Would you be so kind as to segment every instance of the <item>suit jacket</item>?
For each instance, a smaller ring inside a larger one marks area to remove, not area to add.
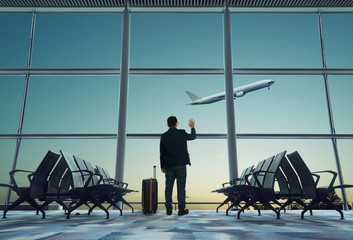
[[[191,165],[188,151],[187,146],[187,140],[192,140],[196,139],[196,130],[193,128],[191,128],[191,134],[189,134],[184,130],[180,130],[176,128],[169,128],[169,130],[161,135],[160,146],[160,160],[161,168],[168,169],[178,166],[187,165]]]

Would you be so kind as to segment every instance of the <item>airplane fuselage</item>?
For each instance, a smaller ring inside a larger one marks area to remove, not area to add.
[[[249,84],[236,88],[233,89],[233,94],[234,98],[243,97],[246,93],[254,91],[260,89],[268,87],[269,87],[275,82],[272,80],[262,80],[257,82]],[[220,101],[225,99],[225,92],[221,92],[221,93],[214,94],[206,97],[195,100],[191,103],[189,104],[191,105],[208,104]]]

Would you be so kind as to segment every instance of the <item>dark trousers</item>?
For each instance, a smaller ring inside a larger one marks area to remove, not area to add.
[[[165,205],[167,210],[171,211],[173,209],[172,204],[172,199],[173,187],[175,179],[177,180],[177,191],[178,205],[179,211],[185,209],[185,196],[186,174],[186,167],[185,165],[183,166],[179,166],[169,169],[166,170],[165,174],[166,178],[165,189],[165,197],[166,201]]]

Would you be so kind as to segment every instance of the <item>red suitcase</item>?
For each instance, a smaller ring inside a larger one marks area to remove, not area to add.
[[[142,206],[143,214],[152,213],[156,213],[158,204],[158,183],[156,177],[156,166],[154,166],[154,174],[153,178],[147,179],[142,180]]]

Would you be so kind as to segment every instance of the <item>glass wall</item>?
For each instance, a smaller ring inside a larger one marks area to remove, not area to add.
[[[14,159],[14,155],[16,144],[16,140],[10,139],[0,139],[0,161],[1,165],[0,172],[0,183],[9,184],[10,182],[10,178],[9,173],[12,169],[13,159]],[[6,199],[6,195],[8,191],[8,188],[4,187],[0,187],[0,204],[4,203]]]
[[[57,14],[50,13],[48,14],[37,14],[36,21],[36,27],[33,51],[32,68],[120,68],[121,41],[121,14],[89,14],[85,13],[79,14],[73,14],[69,13]]]
[[[227,145],[226,140],[214,140],[198,139],[200,140],[190,141],[188,143],[191,165],[187,167],[186,201],[193,202],[212,202],[223,201],[224,196],[210,192],[220,187],[221,183],[228,181],[229,171],[228,173]],[[165,179],[164,174],[160,171],[159,150],[159,139],[151,140],[138,140],[132,139],[127,141],[125,170],[125,179],[133,189],[141,190],[141,183],[142,179],[147,179],[153,176],[153,166],[157,167],[156,175],[158,182],[158,198],[160,202],[164,202],[164,197]],[[126,199],[135,202],[139,202],[141,197],[141,193],[137,194],[126,195]],[[216,205],[187,206],[193,208],[204,208],[211,209]],[[177,188],[175,184],[173,191],[172,200],[177,202]],[[138,204],[137,208],[142,207]],[[165,206],[159,206],[163,209]]]
[[[25,86],[25,76],[0,76],[0,123],[1,121],[0,128],[0,134],[12,134],[17,133],[20,120],[21,109],[22,105],[24,88]]]
[[[236,128],[238,133],[273,133],[308,134],[319,133],[326,134],[330,133],[329,122],[326,100],[324,81],[322,76],[289,75],[262,76],[254,75],[237,75],[233,78],[235,87],[266,79],[270,79],[276,81],[270,87],[270,89],[265,88],[250,93],[234,101],[236,118]]]
[[[31,19],[31,14],[9,13],[0,13],[0,65],[0,69],[17,68],[26,68],[28,61],[29,45],[30,41]]]
[[[177,117],[181,128],[188,128],[188,122],[189,118],[195,118],[197,126],[197,133],[226,133],[225,107],[225,103],[223,102],[202,106],[186,105],[192,101],[185,92],[188,90],[203,97],[219,92],[224,91],[224,81],[223,76],[130,76],[128,119],[127,131],[130,133],[161,133],[167,130],[167,118],[172,115]]]
[[[23,127],[19,133],[30,135],[21,139],[16,169],[35,170],[47,151],[66,151],[107,169],[111,176],[115,176],[119,90],[120,77],[118,72],[121,62],[122,13],[35,13],[35,19],[32,55],[30,70],[38,70],[39,73],[28,73],[27,66],[30,49],[31,13],[0,13],[0,137],[1,183],[9,183],[8,173],[12,168],[15,152],[24,93],[26,74],[29,78],[28,92],[23,119]],[[160,172],[159,159],[159,138],[154,136],[167,131],[166,119],[172,115],[178,116],[179,128],[189,131],[188,118],[195,118],[197,133],[204,137],[188,143],[192,166],[188,167],[187,190],[188,202],[219,202],[224,200],[224,195],[211,193],[229,179],[227,140],[215,138],[213,134],[227,134],[226,101],[203,105],[187,105],[192,101],[185,92],[189,91],[202,98],[224,91],[224,75],[220,72],[211,75],[212,70],[223,69],[223,46],[222,13],[142,13],[132,12],[130,30],[130,66],[132,70],[129,79],[127,125],[127,134],[135,134],[134,138],[127,138],[124,174],[124,181],[128,182],[131,189],[141,190],[141,180],[153,176],[152,167],[156,165],[159,184],[159,201],[164,201],[164,175]],[[236,134],[252,134],[251,139],[237,138],[237,152],[239,173],[245,168],[284,150],[288,152],[298,151],[312,171],[327,170],[338,171],[332,143],[326,90],[323,74],[319,28],[319,15],[315,13],[231,13],[231,22],[233,66],[235,70],[233,86],[238,87],[265,79],[272,79],[275,83],[268,89],[264,88],[247,94],[234,100]],[[353,69],[353,54],[352,41],[353,13],[322,13],[324,53],[328,69]],[[353,75],[332,75],[329,71],[328,88],[336,134],[353,134],[352,122],[353,112],[349,104],[353,101],[350,92],[353,86]],[[338,139],[338,151],[346,184],[353,184],[350,174],[353,169],[349,163],[352,152],[352,141],[350,136],[345,139]],[[137,202],[141,201],[141,192],[128,195],[127,200]],[[0,188],[0,203],[5,201],[6,188]],[[188,206],[194,208],[214,209],[216,205]],[[74,134],[85,134],[85,139],[71,139]],[[353,193],[348,189],[348,201],[353,203]],[[40,134],[47,134],[45,139],[32,139]],[[156,71],[155,75],[143,73],[146,69]],[[322,185],[328,184],[329,176],[322,178]],[[202,73],[196,74],[185,71],[196,69]],[[26,177],[19,177],[20,181],[26,184]],[[302,135],[295,139],[290,138],[294,134]],[[144,138],[146,134],[154,134],[149,138]],[[173,69],[173,73],[166,73],[168,69]],[[176,201],[176,190],[172,197]],[[239,73],[240,69],[249,73]]]
[[[27,102],[26,113],[23,130],[24,133],[87,133],[117,133],[117,114],[119,77],[115,76],[34,76],[30,78],[30,85]]]
[[[352,163],[352,152],[353,140],[351,139],[340,139],[342,140],[338,140],[338,149],[339,151],[342,168],[342,172],[345,184],[349,184],[351,185],[353,184]],[[348,200],[348,202],[352,207],[353,201],[353,188],[346,188],[346,192]],[[340,190],[336,190],[337,193],[340,194]],[[336,185],[338,183],[337,179],[336,181]]]
[[[352,44],[353,38],[353,33],[348,29],[352,29],[353,25],[353,13],[348,13],[336,14],[332,13],[330,14],[323,14],[322,17],[323,30],[325,51],[325,56],[326,60],[327,68],[353,68],[353,48]]]
[[[316,14],[285,14],[281,13],[275,14],[270,13],[256,14],[237,13],[231,15],[233,52],[233,65],[237,68],[322,68],[320,44],[317,16]]]
[[[187,14],[181,13],[177,14],[169,13],[158,14],[138,13],[131,14],[131,68],[222,68],[222,43],[222,14]]]
[[[353,78],[352,74],[347,76],[329,76],[328,78],[332,108],[335,125],[336,132],[342,134],[346,133],[353,134],[353,127],[352,123],[353,119],[353,109],[348,105],[353,101],[353,97],[351,93],[353,86]]]

